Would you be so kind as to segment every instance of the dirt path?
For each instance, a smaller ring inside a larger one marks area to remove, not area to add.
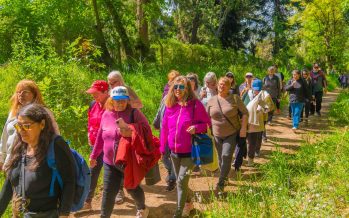
[[[255,159],[256,165],[263,164],[268,161],[268,156],[272,151],[277,149],[277,144],[282,152],[292,153],[296,152],[302,142],[306,140],[311,140],[316,134],[330,132],[327,128],[328,124],[327,114],[329,109],[329,105],[337,98],[338,92],[330,92],[323,97],[322,117],[311,116],[308,123],[302,122],[299,129],[296,133],[291,130],[291,121],[287,119],[288,108],[284,107],[282,114],[274,117],[272,126],[267,127],[268,142],[262,145],[261,157]],[[146,204],[150,210],[149,218],[168,218],[172,217],[176,206],[176,191],[170,192],[165,192],[166,183],[163,181],[154,186],[142,186],[145,192],[146,198]],[[209,196],[212,189],[218,181],[217,172],[216,175],[210,174],[206,176],[192,176],[190,180],[190,186],[192,190],[205,196]],[[119,218],[119,217],[128,218],[135,217],[136,210],[132,200],[128,194],[125,203],[121,205],[115,205],[112,217]],[[100,211],[101,189],[93,201],[92,211],[86,211],[75,214],[74,217],[99,217]],[[253,167],[248,167],[242,166],[242,180],[245,184],[250,177],[259,173],[257,168]],[[225,191],[233,191],[237,189],[241,183],[236,181],[233,169],[230,176],[229,184]],[[200,210],[204,209],[205,205],[196,202],[194,207],[198,209],[194,214],[198,214]],[[166,177],[166,170],[161,166],[162,179]]]

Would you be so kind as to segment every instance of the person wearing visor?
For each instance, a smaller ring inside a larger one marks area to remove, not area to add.
[[[262,81],[258,79],[254,79],[252,83],[252,89],[248,92],[247,96],[248,102],[246,106],[248,110],[249,114],[247,133],[248,149],[248,166],[253,166],[254,162],[254,158],[259,156],[262,143],[262,136],[265,129],[265,124],[268,117],[268,112],[274,108],[274,104],[270,95],[264,90],[262,90],[262,85],[263,87]]]
[[[97,80],[92,83],[90,88],[85,92],[91,95],[94,100],[90,104],[88,111],[88,123],[87,127],[88,137],[88,143],[92,150],[95,143],[97,135],[100,125],[102,116],[105,110],[105,104],[109,96],[108,89],[108,83],[103,80]],[[103,165],[103,152],[97,159],[97,163],[95,167],[90,169],[91,171],[91,181],[90,190],[88,196],[84,205],[83,210],[91,210],[91,203],[94,196],[95,191],[97,184],[99,175]]]
[[[117,86],[110,91],[110,96],[106,103],[106,110],[102,116],[100,126],[92,152],[90,156],[90,167],[93,168],[97,166],[97,160],[103,152],[103,166],[104,170],[102,202],[101,207],[101,217],[110,217],[113,211],[115,199],[116,196],[119,191],[124,175],[121,169],[115,165],[114,158],[118,151],[119,143],[122,137],[132,137],[132,131],[128,124],[132,123],[136,123],[145,128],[151,132],[151,128],[144,114],[139,109],[133,109],[130,103],[130,98],[127,87],[121,86]],[[143,189],[138,185],[133,189],[127,189],[128,192],[135,201],[137,211],[136,218],[145,218],[149,215],[149,210],[145,205],[145,197]]]

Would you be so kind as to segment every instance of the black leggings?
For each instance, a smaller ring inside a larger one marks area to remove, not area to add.
[[[101,217],[105,217],[109,218],[111,216],[115,202],[115,198],[120,188],[121,182],[123,178],[123,173],[119,171],[116,167],[104,163],[104,176],[103,193],[101,211]],[[138,185],[135,189],[127,189],[128,192],[134,200],[136,205],[137,210],[145,209],[145,197],[143,189]]]

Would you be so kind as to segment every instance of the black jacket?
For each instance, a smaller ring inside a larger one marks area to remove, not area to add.
[[[307,100],[305,99],[309,99],[308,94],[307,85],[303,78],[301,78],[297,80],[295,86],[291,85],[294,80],[293,79],[289,80],[286,86],[285,85],[285,90],[289,92],[289,99],[290,103],[303,103]]]
[[[62,178],[64,186],[62,190],[60,188],[57,181],[55,184],[55,190],[56,196],[49,197],[49,193],[51,180],[52,170],[48,167],[46,157],[43,161],[35,170],[25,169],[25,188],[26,198],[30,200],[30,202],[27,209],[32,212],[43,212],[58,209],[60,215],[69,215],[74,196],[75,186],[75,161],[69,147],[62,138],[58,138],[55,142],[54,148],[55,152],[55,157],[58,170]],[[20,180],[21,164],[19,159],[19,163],[10,172],[3,185],[0,195],[0,217],[4,212],[12,197],[14,192],[19,196],[21,196],[21,182]],[[26,163],[30,163],[35,157],[26,156]]]

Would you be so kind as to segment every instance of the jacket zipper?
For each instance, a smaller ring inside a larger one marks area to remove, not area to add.
[[[182,106],[181,106],[179,114],[177,120],[176,126],[175,139],[175,153],[177,153],[177,139],[178,127],[180,116],[181,116]]]

